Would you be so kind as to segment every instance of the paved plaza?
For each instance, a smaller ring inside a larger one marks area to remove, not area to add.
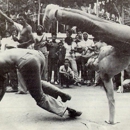
[[[65,88],[62,90],[72,95],[72,100],[67,102],[66,105],[68,105],[74,108],[83,112],[83,114],[79,117],[75,119],[70,119],[67,115],[62,118],[48,112],[38,107],[33,99],[30,95],[31,94],[24,95],[20,95],[13,93],[6,93],[3,99],[0,103],[0,130],[130,130],[130,93],[125,93],[121,94],[115,92],[116,110],[116,122],[121,122],[115,125],[108,125],[103,121],[108,120],[108,105],[106,95],[103,88],[99,87],[92,87],[94,86],[88,87],[84,85],[85,86],[79,87],[72,86],[69,88]]]

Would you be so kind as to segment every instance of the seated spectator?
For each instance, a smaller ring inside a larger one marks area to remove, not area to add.
[[[65,59],[64,65],[61,66],[59,70],[60,80],[61,86],[62,88],[64,83],[68,89],[69,85],[73,84],[75,82],[74,79],[74,73],[70,67],[69,66],[69,60],[67,59]]]

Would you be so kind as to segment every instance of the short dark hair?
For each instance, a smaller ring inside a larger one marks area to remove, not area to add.
[[[65,60],[64,58],[64,62],[67,61],[70,63],[70,60],[66,58]]]

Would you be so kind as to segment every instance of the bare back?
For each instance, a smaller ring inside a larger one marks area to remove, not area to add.
[[[20,58],[24,56],[25,54],[29,52],[35,55],[36,55],[40,52],[34,50],[24,49],[9,49],[11,50],[7,50],[5,51],[0,53],[0,75],[2,75],[6,73],[10,72],[10,70],[14,69],[17,65]]]

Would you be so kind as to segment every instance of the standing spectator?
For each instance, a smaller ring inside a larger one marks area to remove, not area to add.
[[[81,10],[84,12],[88,13],[88,5],[87,7],[86,2],[83,2],[83,5],[81,6]]]
[[[62,88],[64,84],[65,84],[68,89],[69,85],[73,84],[74,82],[74,74],[72,70],[69,66],[69,61],[70,60],[66,59],[65,58],[64,65],[61,66],[59,70],[60,79],[61,85]]]
[[[38,35],[34,36],[35,41],[34,48],[35,50],[39,50],[44,54],[45,58],[45,67],[42,77],[42,79],[48,81],[48,57],[47,44],[48,40],[47,42],[47,37],[45,33],[44,34],[44,30],[43,26],[39,25],[38,24],[36,32],[37,34]]]
[[[80,29],[77,29],[77,35],[79,40],[82,41],[83,37],[82,32]]]
[[[81,79],[81,58],[82,48],[79,44],[79,42],[82,42],[79,40],[79,36],[77,35],[76,34],[75,39],[73,43],[74,49],[74,55],[76,60],[78,72],[79,79]],[[75,43],[75,44],[74,45],[74,43]]]
[[[64,44],[62,40],[58,43],[58,48],[56,54],[58,57],[58,69],[62,64],[63,66],[64,62],[66,51],[66,47],[65,49]]]
[[[89,55],[90,51],[89,53],[90,50],[88,48],[94,45],[94,42],[93,41],[88,39],[88,35],[87,32],[83,32],[83,37],[82,41],[78,43],[78,47],[79,45],[82,49],[81,56],[81,76],[83,80],[83,81],[86,85],[87,81],[87,76],[88,78],[87,73],[87,71],[85,67],[85,63],[86,63],[89,57],[88,53]]]
[[[73,41],[73,38],[71,37],[72,35],[72,31],[70,30],[66,30],[66,34],[65,43],[68,43],[66,44],[71,45]]]
[[[102,47],[107,46],[107,44],[101,41],[100,42],[98,38],[95,38],[93,39],[94,43],[93,50],[90,48],[89,50],[91,49],[91,53],[90,50],[89,53],[86,55],[89,55],[89,59],[86,65],[88,67],[92,69],[92,70],[98,70],[98,60],[98,56]],[[101,80],[99,74],[99,73],[100,72],[96,71],[95,76],[94,86],[96,86],[100,84],[101,84]]]
[[[10,11],[10,17],[12,20],[16,20],[17,15],[16,14],[15,10],[11,10],[13,11]]]
[[[59,84],[57,83],[58,77],[58,67],[57,66],[58,58],[56,54],[58,47],[58,42],[56,40],[57,34],[56,33],[52,33],[52,41],[50,41],[50,43],[48,45],[49,52],[48,59],[48,79],[50,82],[54,82],[54,84]],[[54,78],[54,80],[55,81],[51,81],[52,78]],[[53,76],[52,70],[54,73],[54,77]]]
[[[18,90],[18,82],[17,73],[16,69],[12,69],[10,73],[7,74],[9,86],[6,88],[6,92],[17,92]],[[12,38],[15,32],[14,30],[12,33],[12,37],[11,34],[9,31],[6,31],[5,34],[5,38],[3,38],[1,42],[2,44],[2,46],[1,51],[5,51],[6,49],[10,49],[15,47],[19,44],[18,43],[13,41],[13,38]]]
[[[64,64],[64,62],[66,51],[66,47],[65,49],[64,44],[62,40],[58,43],[58,48],[56,53],[58,60],[57,65],[58,63],[58,68],[59,70],[60,66]],[[60,82],[59,72],[58,74],[58,78],[59,82]]]
[[[66,53],[65,58],[69,59],[70,63],[70,65],[72,69],[74,72],[74,77],[76,82],[74,83],[80,86],[80,82],[79,84],[80,81],[78,77],[78,72],[77,65],[75,57],[74,52],[76,45],[74,41],[73,43],[73,38],[71,37],[72,33],[72,31],[71,30],[67,30],[66,33],[67,37],[65,39],[65,44],[64,44],[66,49]]]

